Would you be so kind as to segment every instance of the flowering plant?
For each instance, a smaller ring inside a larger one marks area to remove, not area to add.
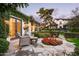
[[[54,46],[63,44],[62,43],[62,41],[54,39],[43,38],[42,43],[49,45],[53,45]]]
[[[44,38],[42,41],[42,43],[49,45],[50,44],[50,40],[48,38]]]

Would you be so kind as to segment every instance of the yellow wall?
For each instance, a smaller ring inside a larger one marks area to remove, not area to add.
[[[9,34],[11,37],[15,37],[16,34],[15,29],[16,29],[15,26],[15,19],[14,18],[10,18],[9,23]],[[21,23],[18,19],[17,24],[17,31],[20,32],[21,28]]]
[[[29,22],[28,25],[28,30],[31,31],[31,22]]]
[[[21,23],[18,19],[17,26],[17,31],[20,32],[21,32]]]
[[[9,23],[9,35],[11,36],[15,36],[16,32],[15,34],[15,22],[13,18],[10,18]]]
[[[35,24],[35,22],[33,22],[33,24],[31,26],[31,31],[34,32],[36,27]],[[32,22],[31,21],[31,23],[32,23]]]
[[[15,32],[16,29],[15,24],[15,18],[11,17],[9,21],[5,21],[7,25],[8,23],[9,27],[9,36],[12,38],[14,38],[16,34],[16,30]],[[35,31],[38,26],[37,27],[38,24],[34,21],[29,22],[28,24],[24,24],[23,28],[24,26],[24,28],[28,27],[29,32],[35,32]],[[17,20],[17,32],[21,32],[21,21]],[[19,18],[18,17],[18,19],[19,19]]]
[[[9,23],[9,33],[10,37],[13,37],[11,38],[15,37],[16,34],[15,29],[15,19],[14,18],[10,18],[8,25]],[[30,22],[27,24],[25,24],[25,27],[28,26],[28,30],[32,32],[35,32],[36,27],[37,27],[35,22]],[[17,31],[20,32],[21,30],[21,23],[18,19],[17,21]],[[31,24],[32,23],[34,24]]]
[[[35,22],[32,27],[32,32],[34,32],[36,27],[35,24]]]
[[[34,22],[32,25],[32,22],[29,22],[28,25],[28,29],[32,31],[30,32],[34,32],[36,27]]]

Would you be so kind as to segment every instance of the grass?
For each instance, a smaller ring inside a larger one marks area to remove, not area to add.
[[[74,43],[75,46],[79,47],[79,38],[67,38],[67,41],[70,42]]]

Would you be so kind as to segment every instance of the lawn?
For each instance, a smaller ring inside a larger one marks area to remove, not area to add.
[[[75,46],[79,47],[79,38],[67,38],[67,41],[74,43]]]

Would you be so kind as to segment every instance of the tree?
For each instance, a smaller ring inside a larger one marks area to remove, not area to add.
[[[28,6],[28,4],[26,3],[4,3],[6,4],[2,3],[0,5],[0,38],[6,38],[5,31],[5,27],[6,29],[4,22],[4,17],[5,19],[9,18],[9,16],[15,13],[15,15],[17,11],[18,12],[17,8],[20,7],[21,8],[22,7],[23,8]],[[20,15],[21,17],[21,14]]]
[[[75,10],[72,10],[73,15],[74,15],[71,19],[68,24],[72,31],[78,31],[79,33],[79,8],[75,8]]]
[[[6,4],[2,3],[0,5],[1,10],[0,8],[0,17],[8,16],[10,14],[14,11],[16,11],[18,7],[22,8],[21,7],[23,8],[28,6],[28,4],[26,3],[4,3]]]
[[[36,13],[39,14],[41,20],[42,19],[43,19],[43,23],[44,22],[46,26],[44,27],[48,27],[51,28],[52,20],[53,19],[52,14],[54,10],[55,9],[48,9],[40,8],[38,12]]]

